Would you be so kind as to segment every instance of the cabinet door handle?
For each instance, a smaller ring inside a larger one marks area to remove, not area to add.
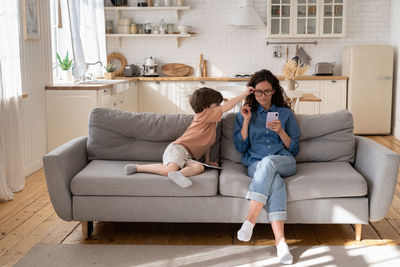
[[[120,102],[122,105],[123,101],[123,100],[121,100]]]
[[[118,103],[114,103],[113,106],[115,107],[117,104]]]
[[[334,83],[338,82],[335,80],[330,81],[333,83]]]
[[[155,82],[158,86],[160,83],[160,81],[155,81]]]
[[[200,81],[201,86],[202,85],[205,85],[205,81]]]

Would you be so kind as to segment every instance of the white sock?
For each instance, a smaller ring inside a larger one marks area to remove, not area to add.
[[[237,236],[238,240],[242,241],[247,242],[251,239],[252,233],[254,226],[250,221],[246,220],[242,225],[241,229],[237,232]]]
[[[175,172],[169,172],[168,175],[169,178],[178,185],[183,188],[186,188],[192,185],[192,184],[191,180],[190,180],[181,173],[177,171],[173,171]]]
[[[277,248],[277,255],[279,259],[282,264],[292,264],[293,262],[293,257],[290,252],[290,251],[286,242],[282,241],[276,246]]]
[[[136,164],[127,164],[124,168],[125,174],[127,175],[131,175],[137,172]]]

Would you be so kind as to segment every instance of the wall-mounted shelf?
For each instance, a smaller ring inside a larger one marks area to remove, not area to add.
[[[180,17],[179,15],[179,11],[185,10],[189,10],[191,9],[190,6],[173,6],[165,7],[167,6],[157,7],[131,7],[125,6],[127,7],[121,6],[123,7],[104,7],[104,10],[108,10],[115,11],[117,14],[118,19],[120,16],[120,12],[123,11],[171,11],[175,11],[177,21],[179,21]]]
[[[121,46],[121,38],[174,38],[176,39],[178,48],[180,47],[180,39],[183,38],[187,38],[193,36],[190,34],[106,34],[106,37],[109,38],[118,38],[119,42],[119,46]]]

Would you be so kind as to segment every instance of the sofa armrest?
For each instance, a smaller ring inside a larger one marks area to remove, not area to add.
[[[88,164],[87,153],[86,146],[87,148],[87,136],[76,138],[57,148],[44,156],[43,161],[46,179],[48,190],[52,204],[58,216],[64,220],[69,221],[73,220],[72,213],[72,196],[70,188],[70,183],[73,177]]]
[[[391,204],[394,195],[398,174],[400,158],[400,155],[392,151],[370,139],[364,137],[356,136],[356,156],[354,166],[357,171],[364,176],[368,185],[369,211],[369,217],[370,221],[378,221],[384,218]]]

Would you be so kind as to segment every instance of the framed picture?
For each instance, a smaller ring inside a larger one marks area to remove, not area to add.
[[[40,28],[39,7],[39,0],[23,0],[22,3],[23,26],[24,35],[24,39],[27,40],[36,40],[40,39]]]

